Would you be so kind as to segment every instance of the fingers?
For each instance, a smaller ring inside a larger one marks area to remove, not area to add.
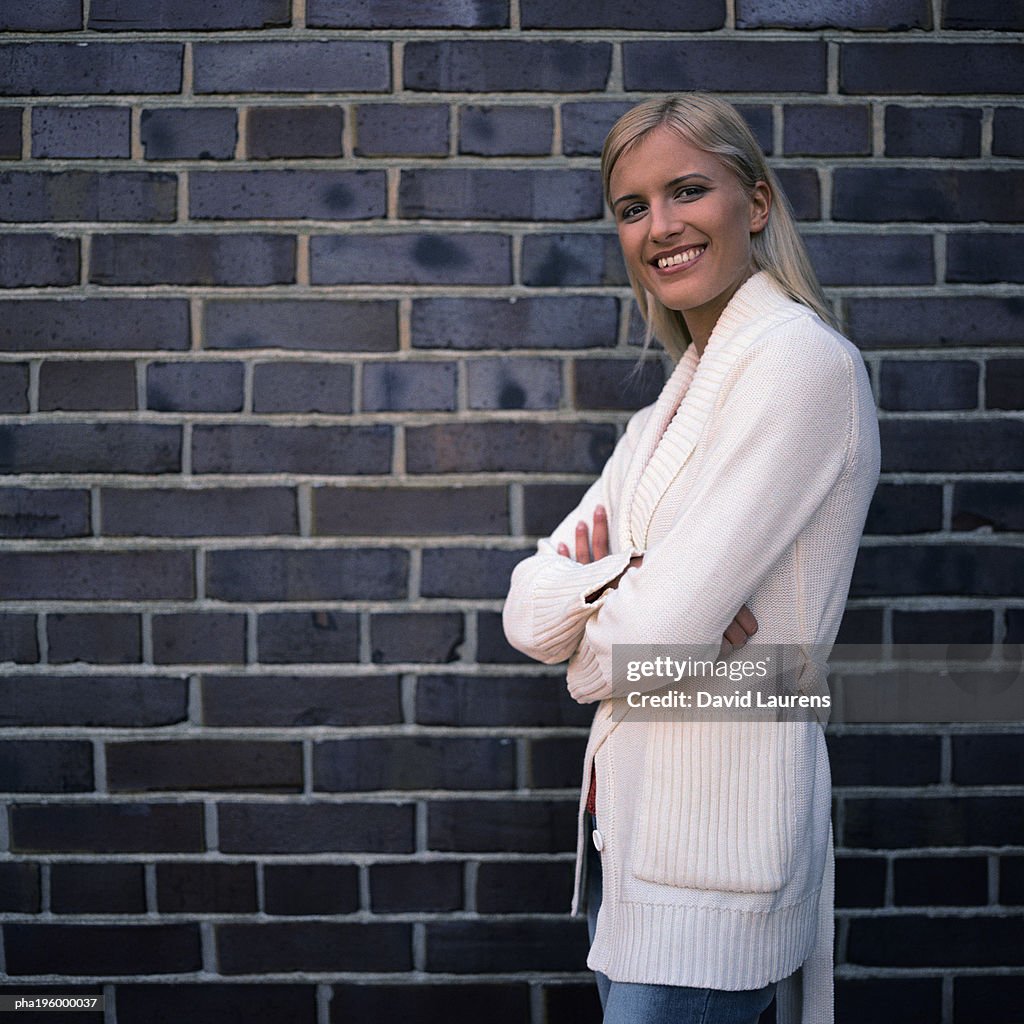
[[[567,545],[563,543],[559,543],[557,547],[557,553],[562,556],[569,558],[571,557],[570,551]]]
[[[606,557],[609,552],[609,530],[607,513],[603,505],[599,505],[595,508],[592,539],[593,558],[597,560]]]
[[[756,619],[745,603],[736,616],[734,621],[739,624],[748,636],[752,636],[757,631],[758,625]]]
[[[575,538],[576,561],[582,564],[587,564],[591,561],[590,552],[588,528],[586,523],[582,520],[576,525]]]
[[[724,634],[725,639],[731,644],[734,649],[741,647],[745,644],[748,638],[747,634],[735,619],[727,628]]]

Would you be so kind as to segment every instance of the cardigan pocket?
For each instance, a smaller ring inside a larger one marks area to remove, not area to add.
[[[638,811],[633,874],[640,880],[682,888],[743,893],[777,892],[790,880],[801,795],[797,793],[797,763],[808,759],[800,787],[809,801],[814,777],[813,746],[800,756],[807,735],[805,724],[770,721],[660,721],[650,725]]]

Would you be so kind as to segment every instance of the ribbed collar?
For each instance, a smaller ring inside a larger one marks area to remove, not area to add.
[[[619,542],[623,549],[646,550],[651,519],[662,496],[688,460],[702,432],[722,383],[730,368],[761,331],[750,328],[763,326],[767,319],[793,305],[769,273],[759,272],[751,276],[734,294],[718,319],[702,355],[698,357],[695,346],[689,346],[666,382],[648,419],[629,466],[624,483],[624,515],[618,518]]]

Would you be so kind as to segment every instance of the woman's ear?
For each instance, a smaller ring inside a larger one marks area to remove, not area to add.
[[[768,221],[772,202],[771,189],[765,181],[757,181],[753,187],[750,197],[750,231],[751,235],[760,233],[765,227]]]

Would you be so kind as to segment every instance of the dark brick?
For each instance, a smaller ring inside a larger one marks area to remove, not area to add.
[[[102,489],[101,494],[103,534],[107,536],[260,536],[270,534],[296,534],[298,530],[295,494],[292,489],[283,487],[242,487],[198,489]]]
[[[171,222],[176,216],[177,178],[174,174],[142,172],[105,172],[79,171],[29,172],[0,172],[0,221],[19,222],[48,221],[142,221]]]
[[[993,785],[1020,784],[1024,779],[1024,766],[1020,758],[1022,738],[1019,734],[995,734],[987,733],[976,735],[956,735],[952,737],[953,783],[961,785]]]
[[[586,741],[584,737],[560,737],[534,739],[530,744],[530,752],[531,782],[533,787],[545,789],[552,788],[573,788],[578,790],[582,783],[582,770]]]
[[[345,486],[341,488],[318,487],[313,490],[314,507],[313,532],[320,535],[415,536],[450,535],[453,523],[458,522],[460,534],[506,535],[509,527],[507,492],[503,487],[467,487],[449,486],[438,488],[362,488]]]
[[[404,360],[400,362],[366,363],[363,368],[362,397],[362,410],[368,412],[417,410],[455,411],[457,402],[457,367],[455,363],[431,361],[411,362]]]
[[[601,90],[605,88],[611,66],[612,46],[608,43],[586,43],[556,40],[541,42],[502,40],[408,41],[404,54],[404,85],[411,90],[470,92],[531,91],[568,93]]]
[[[197,94],[246,92],[269,93],[354,92],[385,92],[390,85],[389,43],[355,40],[332,41],[276,42],[225,41],[195,44],[193,49],[195,65],[195,90]]]
[[[624,102],[582,101],[565,103],[561,111],[563,130],[563,152],[568,156],[595,156],[600,154],[604,140],[615,121],[635,104]]]
[[[946,29],[975,30],[995,30],[1018,31],[1024,30],[1024,13],[1012,5],[1008,6],[993,0],[945,0],[943,6],[942,27]]]
[[[1016,797],[933,797],[849,799],[845,801],[846,814],[841,842],[848,846],[868,848],[904,848],[1019,844],[1024,836],[1024,801]]]
[[[885,109],[885,152],[887,156],[900,157],[936,156],[953,157],[975,157],[980,156],[981,110],[956,107],[906,107],[891,105]]]
[[[851,592],[854,596],[934,595],[939,596],[1009,596],[1017,594],[1020,576],[1024,571],[1024,559],[1019,548],[961,545],[929,546],[911,548],[903,546],[861,549],[854,571]]]
[[[499,358],[470,360],[467,365],[469,407],[473,409],[548,409],[559,408],[562,390],[562,364],[558,360],[523,358],[512,360]]]
[[[878,644],[882,643],[883,625],[883,616],[882,609],[852,609],[848,607],[844,612],[836,642],[840,644]]]
[[[899,285],[932,284],[936,281],[931,235],[845,234],[805,234],[803,238],[818,277],[823,285]]]
[[[931,10],[927,0],[833,0],[828,5],[810,6],[796,0],[737,0],[736,23],[738,28],[788,28],[803,29],[838,28],[888,30],[900,30],[918,28],[928,29],[932,27]]]
[[[588,726],[593,715],[593,710],[570,699],[560,679],[549,676],[528,676],[514,677],[437,675],[419,677],[416,686],[416,722],[426,725],[464,726]]]
[[[99,914],[136,914],[146,912],[144,865],[133,863],[53,863],[51,867],[50,881],[51,891],[51,910],[56,913]]]
[[[463,615],[455,612],[410,613],[375,613],[371,619],[371,658],[374,663],[425,662],[451,662],[459,659],[459,650],[465,639]]]
[[[207,726],[248,726],[305,727],[322,725],[335,726],[364,726],[398,724],[402,721],[400,682],[398,675],[364,676],[322,677],[296,676],[205,676],[201,683],[202,721]]]
[[[851,337],[863,348],[899,347],[932,348],[947,346],[998,345],[1016,345],[1020,340],[1019,321],[1024,309],[1024,300],[1014,297],[987,297],[959,296],[954,298],[852,298],[847,300],[847,316]]]
[[[606,359],[574,360],[573,367],[575,397],[574,404],[577,409],[634,410],[646,406],[655,400],[663,387],[665,379],[664,367],[661,361],[649,360],[639,363],[634,360]]]
[[[300,923],[221,924],[216,927],[217,954],[220,972],[226,975],[265,972],[352,971],[390,972],[412,970],[412,925],[403,923],[356,923],[306,922]]]
[[[105,676],[0,676],[0,724],[6,726],[55,725],[129,727],[161,726],[182,722],[187,718],[187,681],[179,678]]]
[[[828,747],[835,786],[870,786],[874,785],[895,786],[920,786],[939,783],[941,773],[941,742],[939,736],[918,736],[875,734],[850,734],[841,736],[833,735],[828,736]]]
[[[1024,359],[991,359],[986,362],[985,381],[986,396],[985,401],[986,407],[990,409],[1019,409],[1024,407],[1024,397],[1022,397],[1022,382],[1024,382]]]
[[[660,90],[670,81],[674,90],[704,89],[711,91],[754,92],[824,92],[826,88],[826,52],[824,43],[819,41],[764,41],[702,39],[698,41],[640,41],[623,43],[623,76],[626,90]]]
[[[1019,93],[1024,87],[1024,74],[1017,47],[1010,43],[974,44],[961,42],[954,46],[944,43],[917,42],[907,43],[888,42],[880,43],[842,43],[840,50],[840,92],[845,94],[960,95],[979,93]]]
[[[955,611],[936,610],[915,612],[897,610],[893,612],[892,633],[894,643],[923,644],[975,643],[984,644],[991,643],[993,635],[993,618],[991,610],[977,611],[960,609]]]
[[[11,95],[149,94],[175,93],[181,91],[183,44],[143,43],[134,42],[125,45],[104,43],[76,42],[10,44],[4,47],[3,73],[0,77],[0,94]]]
[[[30,538],[57,538],[89,535],[90,530],[90,494],[83,490],[54,489],[2,488],[0,492],[0,536]]]
[[[994,1021],[1004,1017],[1008,1008],[1018,1006],[1024,998],[1024,978],[1018,975],[1000,975],[994,976],[973,975],[955,977],[953,991],[953,1024],[974,1024],[978,1021]]]
[[[41,907],[39,868],[36,864],[6,861],[0,864],[0,911],[7,913],[38,913]]]
[[[887,916],[883,919],[856,918],[850,921],[846,958],[850,964],[892,967],[926,967],[1004,965],[1020,965],[1024,960],[1024,917],[943,916]]]
[[[5,107],[0,109],[0,159],[7,160],[11,159],[16,160],[21,158],[22,148],[21,134],[22,128],[22,108]]]
[[[459,153],[478,155],[547,155],[551,152],[553,113],[548,107],[498,105],[494,106],[464,106],[459,112]]]
[[[469,1021],[480,1017],[481,1007],[486,1007],[487,1024],[519,1024],[530,1019],[530,987],[523,983],[503,982],[499,984],[455,984],[434,982],[429,984],[401,984],[390,986],[378,984],[346,984],[333,986],[330,1004],[330,1024],[348,1024],[353,1021],[374,1021],[399,1020],[408,1024],[431,1024],[442,1021]],[[374,0],[373,9],[381,5],[379,0]],[[553,1021],[563,1021],[561,1017],[551,1017]],[[419,11],[418,7],[406,8]]]
[[[6,740],[0,748],[0,777],[4,790],[10,792],[85,792],[93,789],[92,746],[88,741]]]
[[[93,239],[90,261],[90,281],[101,285],[199,284],[222,285],[261,285],[294,283],[295,239],[286,236],[259,234],[232,235],[228,234],[156,235],[98,235]]]
[[[837,979],[835,988],[836,1002],[836,1024],[857,1024],[867,1019],[883,1024],[903,1024],[914,1019],[923,1023],[942,1019],[942,991],[943,981],[941,977],[923,978],[889,977],[877,978]]]
[[[146,925],[83,925],[9,924],[4,927],[6,966],[12,975],[58,974],[66,975],[129,974],[167,974],[200,970],[201,964],[199,925],[195,923]]]
[[[1019,643],[1024,642],[1024,609],[1007,609],[1004,618],[1006,631],[1004,639],[1006,643]]]
[[[290,801],[282,803],[218,803],[220,850],[227,853],[306,853],[329,852],[407,853],[414,849],[414,804],[394,803],[299,803]],[[337,970],[337,964],[328,969]]]
[[[0,346],[6,351],[118,350],[188,349],[190,341],[188,300],[147,298],[143,300],[123,299],[12,300],[0,303]]]
[[[436,233],[359,235],[347,233],[312,237],[310,245],[310,276],[312,284],[510,284],[512,280],[510,240],[503,235],[475,233],[446,234]]]
[[[314,790],[336,792],[387,790],[482,790],[515,788],[516,756],[514,741],[508,738],[465,738],[418,736],[415,737],[362,738],[315,743],[313,749]]]
[[[369,867],[371,906],[375,913],[400,913],[419,912],[433,913],[461,910],[463,905],[462,864],[448,861],[441,862],[374,864]]]
[[[63,286],[77,284],[79,276],[79,248],[77,240],[48,234],[0,235],[0,287]]]
[[[343,111],[341,107],[276,107],[250,108],[248,116],[248,155],[250,159],[270,159],[292,157],[342,157]]]
[[[46,619],[48,642],[48,656],[50,663],[56,664],[79,661],[97,664],[123,664],[141,662],[141,623],[138,615],[126,613],[95,614],[91,613],[49,613]]]
[[[880,408],[896,410],[941,410],[974,409],[978,407],[978,364],[965,361],[908,361],[884,360],[881,365]]]
[[[255,912],[257,908],[255,868],[250,864],[176,861],[156,864],[157,906],[162,913],[236,913]]]
[[[164,412],[236,412],[241,410],[243,402],[243,367],[241,363],[187,362],[153,363],[147,367],[147,406],[150,410]]]
[[[306,363],[289,362],[260,364],[255,368],[253,409],[258,413],[309,412],[343,414],[352,412],[352,366],[333,363]]]
[[[0,31],[27,31],[38,32],[74,30],[82,27],[82,0],[36,0],[30,4],[18,4],[4,9],[0,14]]]
[[[1024,857],[1018,856],[1002,856],[999,860],[999,902],[1004,904],[1017,905],[1024,904]]]
[[[209,0],[169,3],[157,3],[140,8],[133,0],[91,0],[88,28],[99,31],[193,30],[254,29],[290,25],[290,5],[288,0]]]
[[[271,219],[310,219],[340,221],[384,217],[386,204],[384,171],[286,170],[248,170],[244,171],[196,171],[190,177],[190,216],[198,220]]]
[[[276,613],[264,614],[259,617],[259,661],[270,664],[356,662],[359,658],[358,616],[353,614],[320,611],[316,612]]]
[[[194,596],[191,551],[174,551],[96,552],[92,551],[10,552],[0,554],[0,578],[4,579],[5,597],[9,600],[128,600],[190,599]]]
[[[287,1021],[291,1024],[313,1024],[317,1020],[316,987],[311,984],[213,984],[209,982],[190,984],[176,982],[172,985],[129,985],[118,983],[115,989],[116,1011],[121,1024],[175,1024],[186,1019],[192,1024],[232,1024],[236,1022]]]
[[[354,865],[306,864],[267,864],[264,870],[265,913],[281,915],[318,915],[351,913],[359,909],[358,868]]]
[[[778,168],[776,174],[785,197],[788,201],[797,220],[820,220],[820,182],[816,171],[811,168]]]
[[[399,192],[400,215],[404,218],[423,219],[554,221],[597,220],[601,215],[603,201],[598,173],[590,170],[562,169],[414,168],[402,171]]]
[[[143,110],[140,119],[140,133],[145,158],[151,160],[190,159],[207,159],[228,160],[234,156],[237,136],[237,114],[232,108],[172,108]]]
[[[947,257],[946,280],[952,282],[987,283],[1024,282],[1024,270],[1018,257],[1019,236],[1014,233],[974,233],[952,234],[947,237]]]
[[[585,296],[518,298],[514,300],[463,298],[414,299],[412,315],[412,343],[414,348],[477,349],[523,349],[533,348],[552,349],[610,347],[616,344],[618,312],[616,300],[609,297]]]
[[[523,28],[544,29],[591,29],[595,28],[658,31],[703,31],[724,27],[726,8],[723,0],[702,0],[684,5],[652,5],[636,2],[594,4],[585,0],[567,0],[555,6],[540,0],[523,0],[521,7],[521,24]]]
[[[0,613],[0,662],[31,663],[38,661],[39,654],[36,631],[36,618],[33,614]]]
[[[477,885],[477,908],[480,913],[565,913],[571,897],[573,878],[573,865],[567,862],[540,861],[507,863],[485,862],[479,866]]]
[[[423,550],[420,593],[426,597],[502,598],[507,594],[512,569],[529,551],[486,548],[445,547]]]
[[[897,534],[936,531],[942,529],[942,489],[940,485],[902,484],[880,484],[874,494],[865,525],[865,534]]]
[[[606,234],[530,234],[523,239],[522,258],[522,271],[523,283],[530,286],[549,287],[584,285],[622,286],[628,284],[617,237]]]
[[[615,428],[611,424],[512,422],[466,423],[406,428],[407,466],[410,473],[493,472],[518,472],[591,473],[599,471],[611,453],[615,440]]]
[[[106,747],[107,777],[110,791],[243,790],[267,792],[296,792],[302,789],[302,750],[298,742],[226,740],[180,740],[182,741],[108,743]]]
[[[1021,501],[1020,484],[991,481],[970,481],[955,484],[953,496],[952,525],[953,530],[973,530],[986,527],[995,531],[1024,531],[1024,505]]]
[[[280,427],[257,425],[197,425],[193,432],[193,470],[198,473],[291,473],[336,474],[387,473],[391,468],[392,428],[385,426],[366,426],[354,427],[332,426]]]
[[[37,158],[128,158],[130,154],[130,110],[125,107],[89,107],[83,108],[35,107],[32,112],[32,155]]]
[[[157,804],[104,802],[55,805],[15,805],[10,810],[12,851],[119,853],[151,852],[155,853],[198,852],[204,850],[203,809],[202,804],[166,803]],[[54,969],[60,973],[69,973],[65,965]]]
[[[576,801],[501,800],[432,801],[428,808],[428,849],[442,851],[557,853],[576,849]]]
[[[886,859],[879,857],[855,857],[841,856],[836,859],[835,900],[837,907],[882,907],[884,903],[886,876]]]
[[[243,616],[223,613],[179,613],[153,616],[152,625],[153,663],[158,664],[201,663],[241,663],[245,661],[245,620]]]
[[[871,109],[864,105],[801,105],[786,107],[784,113],[784,147],[786,154],[866,155],[871,153]]]
[[[509,25],[507,0],[444,0],[426,5],[411,5],[402,0],[308,0],[306,22],[309,27],[338,28],[503,28]]]
[[[316,300],[302,301],[262,299],[253,301],[214,300],[206,303],[204,323],[206,348],[252,349],[265,348],[379,352],[396,350],[398,346],[397,303],[388,301]]]
[[[894,863],[894,901],[897,905],[912,906],[984,906],[987,902],[987,860],[983,857],[961,857],[927,858],[897,858]]]
[[[245,549],[214,551],[207,555],[207,596],[226,601],[300,601],[356,599],[371,600],[387,600],[406,596],[408,565],[408,553],[401,549],[357,548],[336,550],[314,549],[299,550]]]
[[[531,658],[510,646],[505,638],[501,614],[497,612],[478,611],[477,616],[478,629],[477,650],[477,661],[481,664],[495,663],[506,664],[536,664]]]
[[[986,471],[1013,470],[1022,468],[1022,424],[1005,419],[986,422],[932,419],[926,420],[884,420],[881,426],[883,471],[898,470],[919,470]]]
[[[993,120],[992,154],[996,156],[1024,156],[1024,110],[1013,107],[1000,107],[995,110]]]
[[[602,1012],[597,985],[590,983],[577,984],[569,983],[555,983],[542,986],[541,996],[547,1020],[563,1022],[563,1024],[593,1024],[601,1019]],[[765,1024],[771,1024],[766,1016],[762,1016],[761,1021]]]
[[[356,106],[354,153],[359,156],[447,156],[449,151],[449,112],[447,106],[434,104],[401,105],[397,104],[375,104]]]
[[[29,408],[28,390],[29,382],[29,368],[27,363],[19,364],[2,363],[0,367],[0,411],[16,413],[28,412]]]
[[[39,407],[40,411],[132,410],[136,409],[135,364],[129,361],[92,361],[70,362],[48,360],[41,364],[39,383]]]
[[[487,920],[434,922],[425,925],[427,949],[426,970],[456,973],[488,973],[500,971],[584,971],[588,947],[586,926],[581,920],[539,920],[518,921]]]

